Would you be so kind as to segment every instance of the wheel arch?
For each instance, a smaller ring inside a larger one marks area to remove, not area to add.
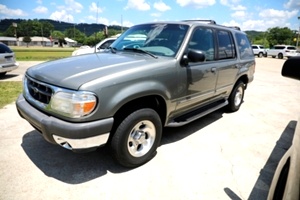
[[[249,79],[247,75],[245,74],[241,76],[236,80],[234,87],[241,81],[242,82],[245,84],[245,89],[246,89],[249,82]]]
[[[116,129],[123,119],[131,113],[137,110],[144,108],[150,108],[156,111],[158,114],[161,120],[162,126],[164,126],[166,120],[167,106],[166,102],[164,98],[158,95],[149,95],[147,96],[143,96],[132,100],[126,103],[120,107],[114,115],[114,122],[113,127],[111,131],[110,138],[112,137]]]

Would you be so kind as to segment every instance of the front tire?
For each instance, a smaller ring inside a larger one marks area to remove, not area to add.
[[[156,111],[148,108],[144,108],[136,111],[127,116],[123,120],[116,129],[111,141],[111,146],[112,154],[115,160],[120,164],[126,167],[137,167],[147,162],[153,158],[156,154],[156,150],[160,143],[162,132],[162,126],[160,118]]]
[[[263,53],[261,52],[259,52],[258,57],[261,58],[263,57]]]
[[[234,112],[238,110],[243,102],[244,95],[245,89],[245,84],[241,81],[239,81],[234,87],[229,97],[228,101],[229,103],[227,107],[229,112]]]

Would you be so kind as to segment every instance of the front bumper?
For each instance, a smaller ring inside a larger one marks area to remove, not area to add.
[[[109,118],[96,121],[79,123],[68,122],[45,114],[35,108],[30,104],[26,101],[22,94],[18,98],[16,102],[17,109],[21,117],[25,119],[42,134],[45,139],[49,142],[54,144],[58,144],[67,149],[75,151],[81,151],[90,149],[94,149],[106,143],[109,137],[110,132],[113,124],[113,118]]]

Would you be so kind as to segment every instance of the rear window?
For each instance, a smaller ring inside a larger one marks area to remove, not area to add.
[[[250,42],[246,35],[241,33],[236,33],[236,37],[238,45],[239,53],[240,53],[240,57],[242,60],[245,59],[250,59],[254,57],[253,52],[251,48]]]
[[[5,45],[0,43],[0,53],[12,53],[12,50],[8,47]]]
[[[218,43],[218,55],[219,59],[231,59],[236,57],[236,55],[234,43],[230,32],[221,30],[219,30],[217,31]]]

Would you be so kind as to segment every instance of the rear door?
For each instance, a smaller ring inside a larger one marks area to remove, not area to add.
[[[217,65],[218,75],[216,87],[216,91],[215,96],[223,96],[228,94],[231,90],[234,84],[240,67],[241,67],[237,62],[237,56],[236,47],[234,41],[233,36],[231,31],[218,29],[217,31],[216,29],[217,41],[217,57],[218,63]]]

